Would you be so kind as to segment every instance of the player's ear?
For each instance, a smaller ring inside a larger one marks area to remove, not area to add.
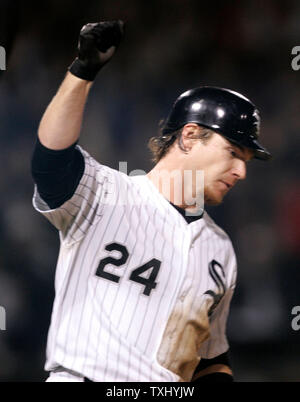
[[[181,137],[181,146],[188,152],[193,146],[196,142],[196,140],[198,137],[199,126],[197,124],[193,123],[188,123],[182,128]]]

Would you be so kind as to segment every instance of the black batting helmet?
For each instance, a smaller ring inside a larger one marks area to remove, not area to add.
[[[260,120],[259,111],[251,101],[242,95],[234,91],[227,89],[215,87],[204,86],[186,91],[177,98],[167,119],[164,124],[162,131],[163,135],[177,130],[181,128],[186,124],[192,122],[208,128],[220,134],[233,143],[253,149],[255,158],[266,160],[271,159],[271,154],[258,142],[258,138],[260,129]]]

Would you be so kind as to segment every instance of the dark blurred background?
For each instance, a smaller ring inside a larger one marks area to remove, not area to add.
[[[208,212],[229,234],[235,247],[239,265],[238,284],[232,305],[228,328],[233,368],[237,381],[300,381],[300,331],[294,331],[291,326],[293,306],[300,305],[300,179],[299,172],[300,150],[300,120],[299,93],[300,73],[291,69],[291,49],[300,44],[300,2],[295,0],[254,0],[211,2],[197,0],[107,1],[61,1],[25,2],[0,0],[0,45],[5,47],[7,56],[7,70],[0,72],[1,169],[0,180],[0,305],[6,309],[6,331],[0,331],[0,381],[43,381],[47,374],[43,371],[46,341],[54,293],[54,276],[59,244],[58,234],[44,218],[34,211],[31,203],[33,184],[30,174],[30,159],[40,118],[57,89],[75,55],[79,30],[84,23],[121,18],[127,22],[125,38],[113,60],[102,70],[95,83],[88,102],[80,143],[98,160],[118,170],[119,161],[128,161],[128,172],[138,168],[147,171],[151,168],[150,156],[146,146],[148,138],[157,132],[159,120],[166,116],[173,101],[184,90],[205,84],[230,88],[242,92],[257,104],[262,116],[262,141],[275,155],[270,163],[255,161],[249,165],[248,178],[229,194],[223,205]]]

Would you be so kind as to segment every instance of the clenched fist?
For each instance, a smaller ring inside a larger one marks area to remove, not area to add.
[[[78,44],[78,56],[74,61],[69,68],[69,71],[74,75],[82,79],[90,81],[94,80],[98,72],[112,57],[122,38],[124,31],[124,23],[121,21],[106,21],[108,22],[90,23],[83,26],[80,32]]]

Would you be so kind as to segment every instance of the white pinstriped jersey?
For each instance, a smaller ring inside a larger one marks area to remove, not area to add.
[[[33,201],[34,207],[46,217],[59,231],[61,243],[55,278],[55,297],[48,339],[45,370],[51,371],[59,367],[74,371],[94,381],[190,381],[194,371],[201,357],[212,358],[227,351],[228,345],[225,332],[227,316],[236,278],[236,266],[235,255],[229,238],[204,211],[203,218],[188,224],[183,217],[161,194],[146,176],[131,177],[98,163],[86,152],[77,146],[85,157],[85,170],[74,195],[59,208],[51,210],[39,195],[36,187]]]

